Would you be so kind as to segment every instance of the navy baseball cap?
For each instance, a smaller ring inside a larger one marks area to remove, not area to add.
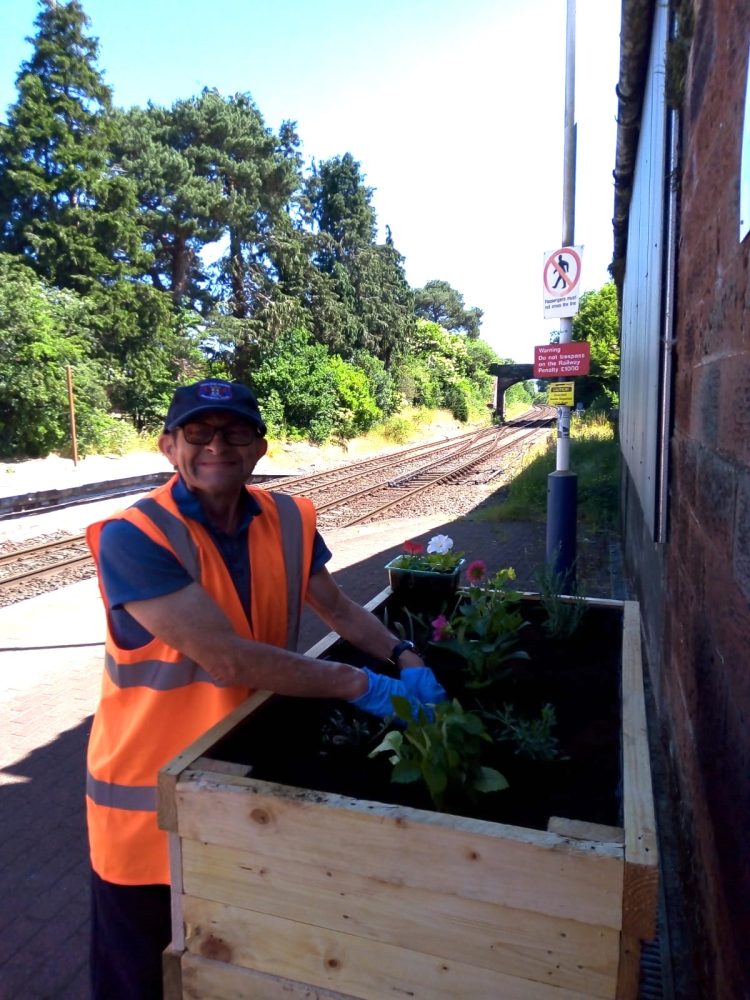
[[[264,436],[267,429],[260,413],[256,397],[250,389],[241,383],[218,380],[201,381],[187,386],[179,387],[175,392],[169,407],[165,423],[165,429],[170,432],[205,412],[226,412],[253,423]]]

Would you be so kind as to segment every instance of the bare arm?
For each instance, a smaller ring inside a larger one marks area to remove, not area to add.
[[[296,696],[353,699],[364,693],[367,688],[367,676],[360,670],[347,664],[317,660],[263,643],[245,639],[237,634],[223,610],[199,584],[194,583],[178,591],[157,598],[125,604],[125,608],[144,628],[198,663],[217,681]]]
[[[325,567],[309,579],[307,601],[319,617],[343,638],[364,652],[380,660],[387,661],[398,640],[386,626],[374,615],[350,599],[335,582]],[[422,659],[415,653],[407,651],[399,659],[400,667],[422,665]]]

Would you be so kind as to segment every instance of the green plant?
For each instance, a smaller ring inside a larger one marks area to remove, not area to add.
[[[457,609],[449,619],[441,616],[433,621],[433,641],[439,642],[441,647],[457,653],[465,662],[468,688],[480,689],[493,684],[507,676],[511,669],[504,665],[511,659],[529,659],[528,653],[517,648],[520,632],[527,624],[519,611],[520,593],[507,588],[508,583],[516,577],[513,568],[501,569],[482,585],[485,571],[484,563],[477,560],[468,567],[467,574],[470,584],[459,597]]]
[[[413,719],[408,701],[402,698],[394,698],[393,703],[396,716],[406,727],[389,732],[381,743],[368,756],[373,757],[382,752],[390,753],[389,761],[393,764],[392,781],[399,783],[423,781],[437,810],[444,809],[447,797],[453,792],[463,793],[472,798],[476,794],[502,790],[507,787],[507,780],[496,770],[480,764],[482,743],[491,741],[480,718],[476,714],[464,710],[457,700],[444,702],[435,706],[434,715],[421,709],[417,719]]]
[[[453,540],[447,535],[437,535],[432,537],[426,547],[419,543],[412,541],[407,541],[403,544],[404,552],[394,560],[391,567],[398,569],[450,573],[454,571],[461,561],[462,553],[453,552]]]
[[[383,727],[383,721],[379,718],[337,708],[331,714],[321,730],[321,744],[324,748],[329,747],[360,747],[371,741]]]
[[[535,582],[539,592],[540,602],[547,616],[542,626],[550,636],[557,638],[569,638],[576,632],[586,611],[586,602],[584,597],[575,591],[567,596],[562,594],[565,585],[563,575],[556,573],[552,567],[548,565],[537,571]]]
[[[523,718],[517,715],[512,705],[504,704],[501,709],[491,711],[481,710],[482,717],[488,724],[492,737],[499,742],[511,742],[514,747],[514,754],[527,759],[541,761],[549,761],[559,758],[559,741],[552,731],[557,721],[554,707],[547,703],[542,706],[539,718]]]

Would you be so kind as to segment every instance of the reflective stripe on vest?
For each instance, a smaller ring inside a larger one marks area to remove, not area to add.
[[[167,691],[196,682],[205,682],[222,687],[204,668],[186,656],[176,661],[151,660],[122,664],[107,650],[105,656],[105,668],[112,682],[119,688],[144,687],[160,691]],[[283,556],[286,569],[287,608],[286,649],[296,650],[299,632],[301,609],[302,549],[302,516],[293,498],[285,494],[270,493],[277,508],[281,530]],[[162,532],[186,570],[196,581],[200,582],[200,560],[198,550],[185,523],[176,517],[153,499],[145,498],[133,504]]]
[[[161,530],[172,546],[178,558],[190,576],[196,581],[200,580],[200,561],[197,548],[194,543],[187,525],[172,514],[156,501],[147,497],[132,505],[138,509]]]
[[[148,811],[155,812],[157,807],[157,786],[132,786],[96,780],[87,769],[86,786],[86,793],[97,805],[133,811]]]
[[[118,688],[145,687],[160,691],[172,690],[196,682],[210,683],[219,687],[231,685],[229,681],[225,684],[218,681],[194,661],[186,657],[174,662],[162,660],[142,660],[135,664],[119,664],[109,650],[105,652],[105,668],[112,681]]]
[[[302,558],[302,519],[299,509],[291,496],[277,493],[271,493],[277,508],[281,529],[283,554],[286,569],[287,591],[287,649],[295,650],[297,646],[301,612],[301,595],[299,583],[303,579]]]

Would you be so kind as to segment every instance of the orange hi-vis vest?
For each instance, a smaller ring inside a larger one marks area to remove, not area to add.
[[[88,748],[86,802],[92,868],[106,881],[128,885],[169,883],[167,833],[158,828],[156,816],[158,770],[239,704],[251,693],[247,687],[221,685],[202,667],[156,637],[140,648],[129,650],[117,646],[108,623],[101,697],[93,722]],[[119,514],[90,526],[86,538],[98,566],[100,534],[106,521],[124,517],[155,542],[169,550],[220,605],[241,637],[295,650],[301,611],[307,588],[315,534],[315,509],[309,500],[248,488],[263,513],[252,518],[248,533],[251,574],[251,627],[222,556],[204,526],[182,515],[170,493],[176,477]]]

